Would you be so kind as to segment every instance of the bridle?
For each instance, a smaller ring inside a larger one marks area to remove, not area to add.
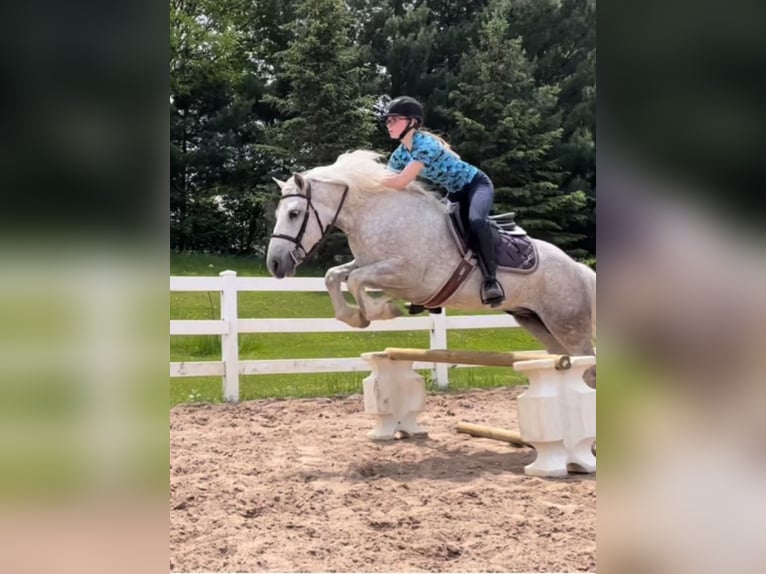
[[[323,227],[318,211],[314,206],[311,197],[311,188],[310,183],[307,179],[306,184],[305,194],[299,193],[293,193],[284,195],[280,198],[280,202],[286,198],[295,197],[300,197],[307,200],[307,207],[304,213],[304,218],[299,231],[295,237],[291,237],[283,234],[272,234],[270,238],[278,238],[290,241],[297,246],[290,253],[291,257],[297,265],[309,257],[323,242],[326,238],[329,231],[334,225],[345,202],[350,187],[346,185],[340,202],[333,218],[329,225]],[[320,238],[308,253],[302,245],[302,242],[310,216],[310,209],[314,215],[322,233]]]

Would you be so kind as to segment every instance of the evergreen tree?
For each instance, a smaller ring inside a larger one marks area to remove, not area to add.
[[[170,0],[171,242],[175,249],[249,251],[254,244],[263,248],[268,240],[276,194],[271,178],[332,161],[349,148],[371,147],[388,153],[395,146],[384,129],[373,130],[372,103],[382,94],[415,96],[425,105],[427,127],[445,135],[465,158],[481,166],[496,182],[498,209],[518,210],[520,222],[532,232],[565,246],[580,233],[589,237],[576,245],[594,252],[595,144],[595,37],[593,0],[286,0]]]
[[[428,126],[437,131],[446,131],[451,126],[449,107],[449,94],[457,88],[459,68],[463,59],[470,50],[471,46],[478,43],[481,26],[481,15],[489,0],[427,0],[430,11],[429,22],[435,30],[434,43],[431,54],[428,82],[426,86],[428,107],[431,111],[428,118]]]
[[[245,9],[235,0],[172,0],[171,5],[171,87],[170,99],[171,165],[171,246],[180,250],[249,251],[266,232],[264,215],[268,208],[263,191],[273,194],[271,178],[277,157],[268,144],[264,127],[257,114],[257,105],[266,90],[267,80],[258,64],[264,60],[246,48]]]
[[[558,15],[559,42],[555,51],[559,54],[560,67],[562,71],[561,90],[558,105],[564,115],[562,141],[556,152],[560,164],[567,175],[563,184],[567,191],[583,190],[588,198],[587,219],[578,223],[573,229],[583,234],[585,238],[578,244],[589,252],[595,255],[596,241],[595,202],[596,198],[596,74],[595,0],[562,0]]]
[[[529,231],[564,248],[580,237],[566,231],[569,224],[584,217],[585,194],[581,192],[567,193],[560,189],[563,174],[552,152],[561,139],[560,115],[555,107],[559,90],[555,85],[535,85],[534,67],[524,53],[521,38],[508,38],[509,25],[500,10],[491,10],[482,28],[480,42],[463,60],[457,89],[450,94],[456,126],[454,132],[454,143],[467,160],[476,164],[490,176],[495,184],[497,210],[516,210],[520,222]]]
[[[478,20],[476,16],[488,0],[435,0],[407,3],[400,0],[389,0],[388,18],[381,30],[369,40],[374,48],[372,54],[379,60],[389,77],[388,93],[393,97],[407,95],[414,97],[424,103],[426,110],[426,125],[437,131],[444,131],[449,123],[447,109],[449,92],[456,87],[456,75],[461,59],[478,35]]]
[[[170,81],[171,189],[171,240],[177,249],[201,249],[210,248],[221,239],[223,217],[212,204],[212,189],[219,176],[223,161],[220,147],[211,134],[223,119],[232,95],[230,88],[231,72],[228,57],[231,51],[232,38],[217,10],[217,3],[204,0],[190,1],[172,0],[170,7]]]
[[[353,34],[351,17],[347,5],[341,0],[303,0],[297,9],[297,19],[288,26],[293,36],[293,41],[289,48],[278,55],[278,72],[290,85],[289,91],[285,97],[274,96],[272,100],[288,119],[279,125],[275,136],[278,142],[295,157],[304,168],[333,162],[341,152],[368,146],[375,122],[372,115],[373,97],[362,94],[361,87],[367,77],[357,48],[350,42]]]
[[[595,97],[595,0],[495,0],[494,6],[505,14],[511,36],[519,36],[529,59],[535,62],[534,76],[538,84],[558,84],[560,89],[556,107],[562,118],[562,137],[553,152],[563,172],[561,187],[568,192],[582,191],[587,195],[586,217],[572,224],[571,230],[585,237],[577,245],[595,254],[595,124],[596,120]]]
[[[390,92],[393,97],[407,95],[420,100],[425,100],[430,91],[429,78],[431,70],[431,55],[437,31],[430,23],[430,11],[425,3],[416,8],[404,11],[389,18],[385,25],[384,31],[388,38],[384,56],[385,66],[390,79]]]

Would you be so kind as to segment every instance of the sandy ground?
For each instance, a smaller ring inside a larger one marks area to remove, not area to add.
[[[372,428],[372,418],[363,412],[362,395],[339,399],[261,400],[232,405],[182,405],[171,409],[170,528],[170,570],[176,572],[321,572],[437,571],[442,572],[562,572],[595,571],[596,475],[574,475],[561,479],[526,477],[522,468],[534,459],[534,450],[455,433],[455,423],[463,421],[517,430],[516,399],[524,387],[427,396],[427,410],[418,418],[430,437],[379,443],[368,440],[365,433]]]

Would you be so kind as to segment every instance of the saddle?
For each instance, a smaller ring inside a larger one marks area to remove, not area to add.
[[[535,270],[537,263],[537,254],[535,246],[524,229],[517,225],[514,220],[515,211],[502,214],[489,216],[487,220],[492,230],[493,241],[498,268],[518,273],[529,273]],[[462,219],[457,204],[449,203],[449,216],[450,230],[462,256],[464,256],[470,251],[475,263],[475,259],[469,239],[470,235],[466,223]]]
[[[488,217],[487,221],[491,228],[498,270],[524,274],[532,273],[538,267],[538,257],[536,247],[524,229],[514,222],[515,212],[509,212]],[[478,265],[477,258],[470,243],[468,227],[462,217],[457,203],[447,202],[448,207],[447,220],[450,233],[462,258],[447,281],[426,301],[421,304],[427,308],[437,308],[443,305],[459,288]]]

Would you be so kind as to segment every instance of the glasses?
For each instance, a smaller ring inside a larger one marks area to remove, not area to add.
[[[394,124],[403,119],[407,119],[403,116],[390,116],[385,120],[385,124],[386,126],[390,126]]]

